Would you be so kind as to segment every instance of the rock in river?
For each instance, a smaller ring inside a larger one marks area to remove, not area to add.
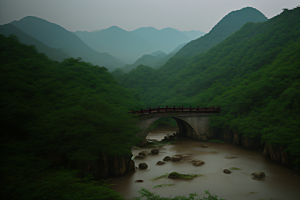
[[[253,179],[261,179],[265,177],[265,173],[263,172],[255,172],[251,174]]]
[[[133,158],[135,159],[143,159],[147,156],[140,155],[138,155]]]
[[[148,152],[146,151],[142,151],[138,154],[146,157],[148,154]]]
[[[230,170],[226,169],[225,169],[222,171],[226,174],[230,174],[232,172]]]
[[[171,157],[170,156],[166,156],[163,160],[164,161],[170,161],[171,159]]]
[[[153,154],[158,154],[159,153],[159,149],[152,149],[151,152]]]
[[[166,163],[162,161],[161,161],[159,161],[158,160],[157,165],[162,165]]]
[[[168,177],[168,178],[175,179],[180,178],[180,174],[176,172],[173,172],[169,174]]]
[[[139,169],[147,169],[148,167],[149,166],[145,163],[140,163],[139,165]]]
[[[190,161],[192,162],[194,166],[200,166],[204,164],[206,162],[199,160],[195,160],[197,159]]]
[[[181,160],[181,157],[177,156],[172,156],[171,161],[176,162]]]

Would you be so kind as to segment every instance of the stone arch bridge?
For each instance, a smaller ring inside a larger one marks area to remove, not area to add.
[[[178,136],[185,136],[199,140],[207,140],[213,137],[215,133],[209,125],[209,117],[215,114],[220,113],[221,109],[212,107],[208,108],[199,108],[199,106],[195,108],[189,107],[184,107],[182,106],[178,108],[165,106],[167,108],[160,108],[150,109],[135,111],[128,112],[139,116],[138,126],[143,130],[136,135],[142,139],[141,145],[147,144],[146,138],[150,125],[157,120],[162,117],[170,117],[174,119],[177,123],[178,127]]]

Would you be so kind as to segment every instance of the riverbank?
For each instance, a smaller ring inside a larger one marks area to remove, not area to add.
[[[216,194],[220,198],[235,200],[246,199],[244,200],[271,199],[286,199],[295,200],[300,199],[300,181],[295,179],[295,172],[290,168],[267,158],[262,153],[228,143],[216,143],[204,142],[186,138],[178,138],[175,144],[168,144],[162,147],[158,155],[149,155],[145,158],[140,160],[134,159],[136,167],[141,163],[146,163],[149,167],[145,170],[136,169],[136,171],[120,177],[111,178],[110,182],[116,184],[110,188],[118,192],[126,199],[130,199],[135,196],[141,196],[138,192],[141,188],[145,188],[162,196],[166,197],[180,195],[188,196],[189,193],[196,193],[200,196],[205,196],[204,190],[209,190],[211,194]],[[178,154],[189,155],[191,159],[199,159],[206,163],[196,167],[189,160],[177,162],[166,161],[164,165],[157,165],[157,161],[162,161],[165,156],[172,156]],[[151,179],[174,171],[185,174],[200,174],[204,175],[190,180],[183,180],[169,179],[165,177],[152,181]],[[150,132],[147,137],[154,139],[175,131],[166,129],[162,130],[156,129]],[[263,180],[255,180],[251,178],[251,173],[260,171],[265,172],[266,176]],[[150,152],[152,148],[141,148],[132,150],[133,155],[137,155],[141,151],[146,151]],[[231,174],[222,173],[224,169],[230,169],[233,166],[241,170],[232,170]],[[224,158],[229,155],[236,157],[232,159]],[[154,186],[166,184],[170,186],[156,187]],[[141,179],[144,182],[134,182]],[[202,145],[207,145],[207,147],[202,147]]]

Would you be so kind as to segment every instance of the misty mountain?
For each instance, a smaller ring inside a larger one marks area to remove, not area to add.
[[[195,35],[196,33],[196,36],[198,32],[198,37],[196,37],[197,38],[203,35],[204,34],[203,32],[191,31],[185,31],[184,33],[178,30],[171,28],[166,28],[159,30],[152,27],[143,27],[138,29],[131,31],[132,33],[156,46],[162,51],[169,53],[173,50],[179,45],[183,43],[186,43],[194,39],[195,39]]]
[[[85,31],[76,31],[75,34],[82,40],[92,48],[96,51],[101,52],[107,52],[119,58],[126,63],[133,63],[147,53],[147,55],[159,50],[168,53],[175,49],[179,45],[190,41],[199,35],[198,37],[202,36],[204,32],[198,31],[190,31],[182,32],[175,29],[169,28],[158,30],[152,27],[144,27],[131,31],[127,31],[120,28],[115,26],[102,30],[89,32]]]
[[[124,64],[118,59],[107,53],[99,53],[92,49],[73,33],[56,24],[48,22],[46,20],[31,16],[28,16],[18,21],[10,22],[19,29],[31,36],[42,42],[48,46],[54,48],[58,48],[69,55],[73,57],[81,57],[85,61],[91,62],[93,64],[106,67],[111,70],[117,67],[124,66]]]
[[[85,31],[76,31],[75,34],[82,40],[92,48],[96,51],[101,52],[107,52],[117,57],[126,63],[132,63],[138,58],[147,53],[150,53],[154,51],[160,50],[154,45],[131,33],[120,28],[116,26],[112,26],[112,27],[98,31],[89,32]]]
[[[180,31],[187,36],[192,40],[194,40],[206,34],[207,33],[205,33],[201,31],[192,30],[190,31]]]
[[[175,56],[180,56],[189,57],[199,53],[205,52],[213,46],[219,43],[238,30],[247,22],[263,22],[269,20],[261,12],[254,8],[250,7],[245,8],[231,12],[215,25],[210,32],[202,37],[192,41],[185,45]]]
[[[59,49],[51,48],[46,45],[38,40],[30,36],[11,24],[7,24],[5,25],[1,25],[0,28],[0,34],[2,34],[7,37],[8,36],[12,34],[16,35],[19,38],[20,42],[29,45],[34,45],[40,53],[44,53],[50,58],[59,61],[61,61],[66,58],[70,57],[69,55]]]
[[[129,65],[124,65],[126,66],[120,69],[124,70],[122,71],[126,73],[140,65],[146,65],[152,68],[158,68],[162,66],[172,57],[186,44],[184,43],[175,48],[173,51],[168,54],[165,53],[161,51],[157,51],[150,54],[146,54],[144,55],[140,58],[136,60],[133,64]]]

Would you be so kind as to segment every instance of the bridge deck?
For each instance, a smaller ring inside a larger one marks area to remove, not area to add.
[[[170,109],[167,105],[165,108],[160,108],[160,107],[152,109],[151,108],[147,109],[143,109],[136,111],[133,110],[127,113],[131,113],[137,115],[141,115],[155,113],[172,112],[188,112],[205,113],[220,113],[221,109],[219,108],[212,107],[206,108],[208,107],[203,108],[199,108],[199,106],[195,107],[197,108],[187,107],[183,107],[183,106],[175,108],[177,107],[173,106],[175,107],[170,107]]]

